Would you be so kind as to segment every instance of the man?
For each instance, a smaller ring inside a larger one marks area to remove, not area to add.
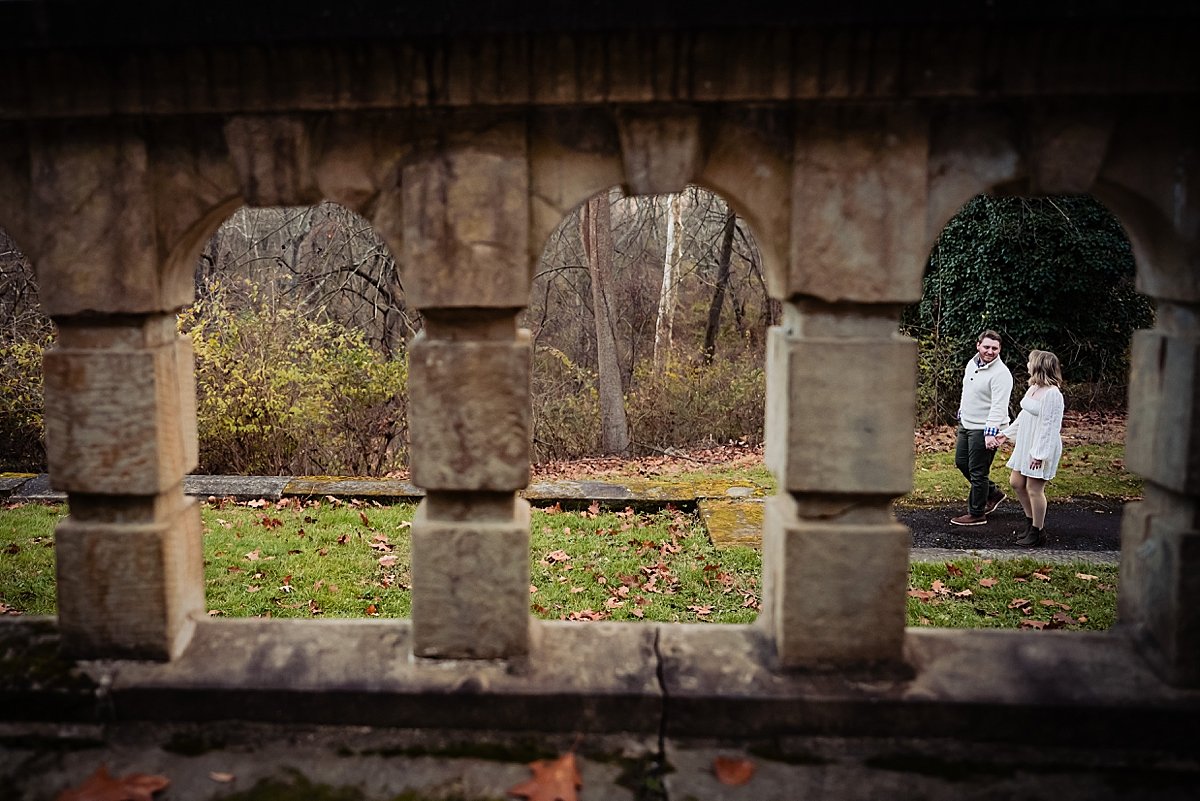
[[[1000,429],[1009,423],[1009,405],[1013,382],[1012,375],[999,356],[1001,348],[1000,334],[986,329],[977,340],[977,354],[966,364],[958,417],[955,464],[970,484],[967,514],[953,518],[950,523],[962,526],[982,525],[987,522],[986,515],[995,509],[1006,497],[1002,490],[989,479],[989,472],[999,443],[996,438]]]

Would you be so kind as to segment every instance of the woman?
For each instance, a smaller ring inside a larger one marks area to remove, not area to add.
[[[1064,409],[1064,399],[1061,391],[1062,379],[1059,361],[1054,353],[1033,349],[1028,358],[1029,388],[1020,403],[1021,410],[1015,421],[996,437],[1001,442],[1015,437],[1014,451],[1006,466],[1012,468],[1010,483],[1022,505],[1026,518],[1026,527],[1017,540],[1017,544],[1032,548],[1045,542],[1045,517],[1047,509],[1045,485],[1056,473],[1062,450],[1060,433]]]

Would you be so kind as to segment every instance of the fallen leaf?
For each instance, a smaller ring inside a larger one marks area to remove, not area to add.
[[[380,566],[387,567],[395,565],[398,559],[397,555],[389,554],[379,558],[378,563]]]
[[[914,589],[907,590],[907,595],[922,601],[929,601],[934,597],[934,593],[930,591]]]
[[[998,579],[990,578],[986,578],[984,579],[980,579],[979,583],[981,587],[990,588],[994,586],[994,585],[998,583]]]
[[[255,593],[261,590],[261,586],[257,585],[249,585],[246,590],[247,593]]]
[[[756,766],[750,759],[718,756],[713,760],[713,772],[720,783],[730,786],[740,786],[749,782],[756,770]]]
[[[233,773],[211,771],[209,774],[209,778],[213,781],[223,783],[229,783],[234,781],[236,777]]]
[[[962,598],[971,597],[973,596],[973,592],[969,589],[964,589],[961,591],[953,593],[954,596]]]
[[[1081,573],[1076,573],[1075,576],[1077,578],[1086,581],[1090,581],[1098,579],[1098,576],[1089,574]]]
[[[113,777],[108,773],[107,766],[102,764],[84,783],[75,788],[65,790],[56,797],[56,801],[152,801],[152,795],[168,786],[169,781],[165,776],[134,773],[118,778]]]
[[[1020,621],[1020,628],[1029,628],[1039,630],[1047,628],[1051,624],[1047,621],[1030,619]]]
[[[1040,572],[1035,572],[1031,574],[1033,578],[1039,579],[1039,580],[1047,582],[1052,581],[1050,576]]]
[[[963,571],[958,567],[952,563],[945,563],[945,565],[947,572],[950,576],[963,576]]]
[[[367,516],[364,511],[359,511],[361,521],[364,527],[371,528],[369,520]]]
[[[534,777],[507,790],[508,795],[526,798],[530,801],[578,801],[577,790],[582,787],[582,780],[577,769],[573,752],[568,752],[556,760],[538,760],[528,764]]]
[[[1029,600],[1021,598],[1013,598],[1009,603],[1007,607],[1011,609],[1026,606],[1030,604]]]
[[[260,558],[261,549],[257,549],[244,555],[244,558],[250,561],[258,561]]]

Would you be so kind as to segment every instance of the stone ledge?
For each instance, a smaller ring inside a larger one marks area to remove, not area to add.
[[[408,620],[203,620],[184,656],[171,663],[119,661],[53,662],[53,619],[0,619],[0,702],[9,720],[217,721],[409,727],[415,728],[600,733],[760,739],[790,736],[875,737],[942,737],[984,742],[1015,740],[1081,746],[1121,743],[1137,731],[1136,747],[1172,751],[1187,748],[1200,721],[1200,691],[1179,690],[1161,683],[1119,633],[1015,632],[908,629],[905,637],[909,666],[826,672],[779,672],[763,631],[758,626],[537,622],[531,657],[510,662],[413,659]]]

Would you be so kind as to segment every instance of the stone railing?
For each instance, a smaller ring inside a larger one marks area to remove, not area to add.
[[[114,668],[107,698],[130,716],[163,714],[162,698],[193,698],[172,714],[208,716],[207,692],[233,693],[248,718],[286,715],[270,699],[311,695],[301,717],[414,726],[434,704],[448,727],[491,722],[576,729],[657,731],[666,716],[674,729],[716,734],[845,731],[916,736],[915,716],[934,714],[943,735],[967,734],[979,705],[1032,721],[1039,702],[1091,711],[1102,736],[1134,721],[1169,732],[1195,724],[1200,670],[1200,157],[1200,67],[1185,11],[1177,20],[1099,14],[1087,24],[967,14],[919,21],[831,14],[805,21],[792,12],[777,25],[624,27],[606,19],[551,20],[516,32],[468,22],[400,35],[365,20],[263,43],[224,31],[100,26],[112,40],[77,42],[78,24],[54,15],[0,56],[8,82],[0,83],[0,221],[32,259],[60,344],[45,357],[46,425],[51,478],[71,506],[57,533],[60,638],[70,655]],[[756,625],[718,627],[536,623],[528,613],[529,506],[516,493],[529,482],[529,337],[515,323],[530,294],[531,267],[551,231],[576,204],[615,184],[634,194],[677,191],[691,182],[719,191],[754,229],[784,322],[769,333],[766,461],[780,483],[764,519],[764,609]],[[898,333],[899,310],[919,297],[927,253],[941,227],[969,197],[985,192],[1094,193],[1119,215],[1135,245],[1139,288],[1157,301],[1157,324],[1134,341],[1126,460],[1146,481],[1145,499],[1125,510],[1119,625],[1103,635],[906,631],[907,532],[892,516],[892,501],[911,489],[916,344]],[[192,355],[173,318],[190,300],[198,250],[236,207],[335,200],[366,216],[390,245],[427,327],[411,348],[412,480],[427,492],[413,526],[413,608],[411,621],[332,622],[224,621],[205,617],[199,511],[181,487],[197,460]],[[1026,671],[1052,668],[1089,684],[1025,682]],[[54,4],[10,2],[6,14]]]

